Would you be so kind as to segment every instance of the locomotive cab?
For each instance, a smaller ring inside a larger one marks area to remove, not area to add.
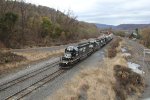
[[[70,46],[66,48],[65,51],[64,57],[68,58],[72,58],[77,56],[78,54],[78,48],[74,46]]]
[[[65,68],[63,67],[67,67],[73,63],[75,62],[73,61],[75,57],[76,58],[77,57],[79,52],[78,53],[78,48],[75,46],[70,46],[66,48],[65,51],[64,55],[61,59],[60,64],[59,62],[59,66]]]

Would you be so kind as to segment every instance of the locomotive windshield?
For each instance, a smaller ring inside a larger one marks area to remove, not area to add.
[[[78,53],[78,48],[74,46],[70,46],[65,49],[64,58],[63,56],[62,60],[70,60],[74,58]]]
[[[71,58],[71,52],[66,52],[64,55],[65,58]]]

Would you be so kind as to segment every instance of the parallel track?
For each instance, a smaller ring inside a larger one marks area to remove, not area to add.
[[[139,44],[130,42],[130,43],[127,44],[131,46],[132,46],[135,53],[135,56],[141,58],[145,57],[144,56],[143,51],[144,53],[144,47],[140,46]],[[146,67],[147,65],[148,70],[150,70],[150,66],[149,68],[150,64],[150,61],[145,61],[144,63]],[[143,60],[142,58],[141,60],[139,60],[142,64],[143,62]],[[150,55],[145,55],[149,58],[150,58]],[[141,62],[141,61],[142,61],[142,62]]]
[[[16,93],[6,98],[5,100],[15,100],[13,99],[18,100],[19,100],[23,98],[34,91],[41,87],[47,83],[53,80],[59,76],[63,73],[67,71],[66,70],[62,70],[60,69],[46,76],[40,80],[35,83],[31,85]]]
[[[144,47],[143,49],[140,45],[139,47],[139,44],[135,43],[133,44],[132,42],[134,41],[128,43],[128,46],[129,44],[132,48],[133,47],[134,54],[136,57],[141,56],[143,56]]]
[[[53,67],[57,66],[59,62],[55,62],[49,65],[47,65],[44,67],[29,73],[25,75],[20,77],[8,82],[1,85],[0,86],[0,92],[6,90],[6,89],[11,87],[19,83],[24,81],[37,75]]]

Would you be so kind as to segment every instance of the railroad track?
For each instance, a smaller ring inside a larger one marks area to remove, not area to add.
[[[144,53],[143,55],[144,49],[144,47],[139,45],[139,44],[135,42],[136,43],[130,42],[127,44],[133,47],[133,51],[135,52],[135,56],[134,54],[135,58],[137,57],[138,58],[143,58],[139,60],[138,59],[139,63],[141,63],[143,66],[143,59]],[[147,66],[147,70],[145,70],[145,71],[149,70],[150,72],[150,66],[149,68],[150,64],[150,61],[146,61],[145,60],[144,65]],[[150,55],[145,55],[149,58],[150,58]]]
[[[149,71],[150,71],[150,67],[148,66],[150,66],[150,62],[148,61],[145,62],[145,63]]]
[[[55,62],[49,65],[46,65],[46,66],[37,70],[31,72],[25,75],[20,77],[8,82],[4,83],[1,85],[0,86],[0,92],[5,90],[19,83],[24,81],[37,75],[43,72],[56,66],[60,63],[59,62]]]
[[[143,49],[140,45],[139,47],[139,43],[138,45],[136,42],[134,46],[136,51],[139,55],[143,54],[144,48]]]
[[[40,80],[35,83],[31,85],[16,93],[10,96],[9,96],[3,100],[19,100],[23,98],[34,91],[41,87],[47,83],[53,80],[59,76],[63,73],[67,71],[65,70],[58,69],[58,70],[46,76]]]
[[[143,52],[144,48],[143,48],[140,46],[138,46],[140,45],[135,42],[133,44],[133,41],[129,41],[131,42],[128,42],[128,46],[129,45],[133,48],[134,54],[136,57],[143,56]]]

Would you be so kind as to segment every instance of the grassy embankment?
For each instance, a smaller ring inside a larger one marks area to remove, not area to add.
[[[93,68],[86,69],[81,71],[80,74],[75,76],[72,80],[72,81],[65,84],[64,88],[63,88],[58,91],[52,96],[48,99],[53,100],[137,100],[138,97],[142,95],[141,94],[144,88],[144,83],[141,76],[138,74],[131,71],[127,66],[127,62],[120,51],[122,44],[123,46],[123,41],[122,41],[119,39],[118,39],[111,43],[111,44],[108,50],[107,49],[108,55],[109,56],[105,58],[103,64],[99,64],[99,65],[96,69],[95,67]],[[114,54],[114,49],[115,49],[115,53],[117,54]],[[115,48],[114,47],[115,44]]]
[[[48,51],[44,52],[40,51],[28,52],[23,52],[13,53],[4,51],[0,51],[0,75],[4,73],[6,73],[12,71],[14,69],[23,67],[23,65],[26,65],[34,62],[37,61],[52,57],[57,56],[58,56],[62,55],[64,50],[62,49],[58,50],[57,50],[50,52]]]

